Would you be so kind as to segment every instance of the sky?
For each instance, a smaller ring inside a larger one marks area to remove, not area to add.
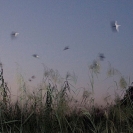
[[[100,0],[96,1],[92,0],[34,0],[30,1],[24,0],[22,1],[14,0],[12,1],[0,1],[0,61],[2,62],[4,71],[4,78],[8,85],[12,90],[16,90],[17,76],[18,71],[23,75],[25,82],[31,85],[36,85],[42,80],[43,74],[44,69],[42,63],[46,66],[51,69],[58,70],[60,74],[63,78],[69,70],[70,73],[75,73],[77,77],[77,87],[84,87],[89,90],[88,83],[90,86],[89,73],[89,67],[98,57],[98,53],[103,53],[105,57],[104,61],[100,61],[100,72],[99,77],[95,79],[95,87],[96,97],[98,101],[101,97],[105,96],[109,87],[114,84],[114,79],[103,80],[107,77],[106,72],[108,68],[110,61],[111,66],[117,69],[121,72],[122,76],[129,77],[133,78],[133,70],[132,72],[133,64],[133,0]],[[110,25],[110,21],[117,21],[121,25],[119,28],[119,32],[113,32]],[[12,39],[10,34],[14,31],[20,33],[16,38]],[[28,82],[28,79],[33,75],[37,76],[36,77],[33,82]],[[33,57],[32,54],[38,54],[40,58],[38,59]],[[69,46],[70,49],[63,51],[65,46]],[[114,91],[113,87],[110,91],[112,95]]]

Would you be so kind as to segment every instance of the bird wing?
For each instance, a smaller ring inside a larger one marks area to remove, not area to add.
[[[119,33],[119,25],[118,26],[117,24],[116,29]]]

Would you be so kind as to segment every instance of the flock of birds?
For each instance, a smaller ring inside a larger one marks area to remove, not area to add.
[[[113,31],[118,32],[119,32],[119,27],[122,25],[117,24],[117,21],[113,21],[112,23],[111,21],[111,27]],[[11,35],[12,38],[16,38],[19,34],[18,32],[12,32]],[[99,58],[102,62],[103,61],[105,57],[103,53],[101,53],[99,54]],[[94,61],[92,67],[93,68],[97,66],[98,65],[96,61]],[[35,54],[31,55],[35,58],[39,58],[39,55]],[[63,51],[70,49],[69,46],[65,46],[67,47],[64,47]],[[36,78],[35,77],[35,76],[33,76],[28,80],[31,81]]]

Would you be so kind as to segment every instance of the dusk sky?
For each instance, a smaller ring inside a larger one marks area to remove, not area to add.
[[[60,74],[63,78],[69,70],[70,73],[76,72],[74,73],[78,76],[76,87],[85,87],[87,88],[90,83],[88,74],[89,68],[93,61],[97,59],[99,53],[104,53],[105,59],[100,62],[101,70],[95,86],[95,90],[97,98],[103,97],[106,93],[108,88],[113,83],[112,79],[108,79],[103,82],[103,80],[107,77],[106,73],[108,68],[108,62],[110,62],[111,66],[119,70],[122,74],[126,78],[130,76],[132,80],[133,78],[133,6],[133,1],[131,0],[59,0],[29,0],[31,1],[23,0],[22,1],[16,0],[8,1],[2,0],[0,2],[0,60],[3,64],[4,74],[4,78],[7,83],[8,81],[8,86],[15,90],[15,87],[17,83],[17,67],[27,83],[31,85],[35,85],[39,83],[42,79],[43,75],[43,67],[42,63],[46,66],[51,69],[58,70]],[[119,32],[113,32],[110,25],[111,21],[116,21],[120,25]],[[10,34],[14,31],[20,33],[16,38],[12,39]],[[37,76],[36,77],[33,82],[28,82],[28,79],[33,75]],[[38,59],[31,56],[34,54],[38,54],[40,58]],[[64,51],[62,50],[68,45],[70,49]],[[114,88],[110,89],[110,93],[114,93]]]

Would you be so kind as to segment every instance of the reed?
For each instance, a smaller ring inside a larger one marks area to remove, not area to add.
[[[69,79],[72,79],[73,75],[69,73],[67,73],[66,77],[63,81],[58,72],[51,69],[48,69],[45,71],[42,83],[36,89],[36,91],[29,93],[28,88],[21,75],[19,80],[20,84],[20,93],[16,102],[11,102],[11,94],[6,83],[5,83],[3,75],[3,69],[1,69],[0,78],[1,84],[0,89],[1,93],[0,106],[0,132],[3,133],[63,133],[133,133],[133,107],[131,98],[128,92],[123,99],[120,95],[116,95],[114,104],[107,102],[106,106],[102,107],[94,104],[95,99],[94,98],[94,75],[98,76],[98,70],[90,68],[90,79],[92,90],[92,92],[88,92],[87,90],[84,90],[82,100],[76,102],[74,97],[70,95],[73,90],[73,86]],[[127,85],[126,80],[122,77],[120,80],[118,88],[122,88],[126,91]],[[128,104],[124,104],[126,100]],[[110,70],[111,75],[112,70]],[[74,93],[76,96],[76,91]]]

